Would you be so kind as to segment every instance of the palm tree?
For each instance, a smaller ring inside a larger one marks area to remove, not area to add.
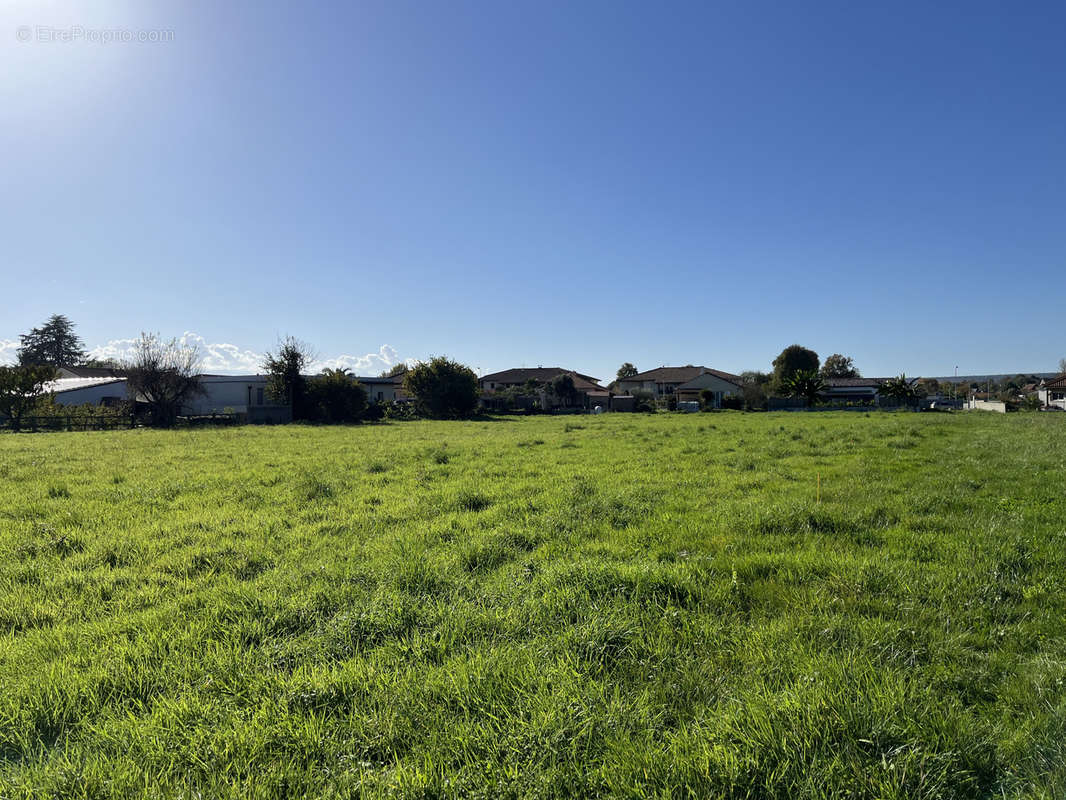
[[[784,382],[784,388],[789,396],[805,398],[809,404],[814,404],[825,387],[824,381],[815,370],[798,370]]]
[[[879,390],[880,394],[902,401],[907,401],[917,397],[917,390],[905,374],[901,373],[898,377],[889,379],[883,382]]]

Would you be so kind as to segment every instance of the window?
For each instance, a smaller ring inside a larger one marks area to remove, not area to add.
[[[258,387],[256,393],[256,399],[257,405],[264,405],[264,387]]]
[[[378,390],[377,395],[377,399],[378,403],[383,401],[383,392]]]

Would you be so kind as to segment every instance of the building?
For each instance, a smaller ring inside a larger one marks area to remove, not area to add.
[[[125,378],[128,374],[128,370],[116,367],[95,367],[75,366],[73,367],[59,367],[57,370],[57,378]]]
[[[860,378],[829,378],[824,380],[824,388],[820,395],[821,399],[827,402],[846,403],[866,403],[875,405],[881,403],[882,399],[881,390],[884,383],[894,379],[886,378]],[[915,377],[907,380],[912,387],[916,386],[920,378]],[[892,405],[895,401],[884,397],[888,405]]]
[[[888,379],[882,378],[828,378],[824,380],[824,388],[821,394],[822,398],[829,402],[860,402],[873,403],[877,401],[882,384]]]
[[[610,407],[611,392],[599,384],[599,379],[571,370],[558,367],[538,367],[534,368],[515,368],[486,375],[479,379],[479,385],[483,393],[483,401],[486,406],[498,405],[492,395],[511,390],[517,390],[526,403],[532,406],[534,402],[542,409],[567,405],[544,389],[559,375],[569,375],[573,381],[579,406],[592,408],[598,405],[605,409]]]
[[[1039,387],[1037,393],[1042,405],[1046,408],[1057,408],[1066,410],[1066,372],[1057,376],[1041,382]]]
[[[397,402],[403,402],[409,399],[403,388],[404,373],[398,375],[385,377],[357,377],[356,379],[359,383],[366,390],[369,403],[382,403],[387,404]]]
[[[701,402],[705,391],[711,392],[709,407],[717,409],[722,408],[726,397],[743,397],[742,379],[738,376],[716,370],[704,368],[704,371],[691,380],[676,387],[675,394],[679,402],[689,402],[694,401]]]
[[[291,420],[291,409],[289,403],[278,403],[270,397],[267,386],[269,377],[265,374],[245,375],[220,375],[204,374],[199,376],[202,392],[189,399],[182,408],[182,416],[202,416],[222,414],[236,414],[246,416],[250,422],[278,422]]]
[[[61,377],[43,384],[41,395],[51,395],[57,405],[92,405],[115,406],[120,405],[128,399],[128,391],[125,377]]]
[[[702,366],[688,365],[676,367],[663,366],[617,381],[618,390],[628,393],[635,391],[649,391],[658,399],[677,394],[678,390],[685,386],[685,400],[699,400],[699,393],[705,388],[714,392],[721,392],[721,396],[740,393],[742,381],[739,376]]]

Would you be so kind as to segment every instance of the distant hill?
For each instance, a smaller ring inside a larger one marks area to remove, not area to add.
[[[941,383],[971,383],[975,382],[979,383],[991,380],[994,382],[998,382],[1002,380],[1012,378],[1019,374],[1037,379],[1054,377],[1061,373],[1051,372],[1015,372],[1017,373],[997,374],[969,375],[938,377],[932,378]],[[925,378],[929,376],[921,376]]]

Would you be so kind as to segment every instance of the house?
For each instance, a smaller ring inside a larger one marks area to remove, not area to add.
[[[892,379],[886,378],[829,378],[824,380],[824,388],[820,394],[821,398],[826,402],[849,403],[861,403],[878,404],[882,397],[880,393],[883,384]],[[907,380],[912,387],[916,385],[919,380],[917,377]]]
[[[483,393],[484,405],[494,406],[493,395],[512,389],[522,390],[528,386],[532,391],[525,396],[536,400],[541,409],[563,405],[558,399],[552,396],[542,388],[561,375],[568,375],[572,378],[581,406],[609,408],[611,394],[606,388],[601,386],[598,379],[572,370],[558,367],[539,367],[535,368],[515,368],[486,375],[479,379],[479,385]]]
[[[365,389],[369,403],[382,403],[387,404],[406,401],[408,397],[403,388],[404,373],[398,375],[383,377],[356,377],[357,382]]]
[[[1042,381],[1037,393],[1042,405],[1046,408],[1057,408],[1066,410],[1066,372],[1055,377]]]
[[[128,399],[128,391],[125,377],[99,377],[61,377],[45,383],[42,387],[41,395],[51,395],[57,405],[92,405],[115,406],[120,405]]]
[[[678,402],[702,402],[704,390],[711,392],[711,400],[709,407],[717,409],[722,408],[724,399],[732,396],[739,397],[743,396],[743,380],[738,376],[704,367],[704,371],[691,380],[676,387],[675,392]]]
[[[617,381],[619,390],[629,393],[636,391],[649,391],[658,399],[675,395],[683,386],[685,390],[684,401],[699,400],[700,393],[704,388],[721,393],[716,402],[720,403],[722,398],[728,395],[741,393],[742,379],[738,376],[703,366],[688,365],[676,367],[663,366]]]
[[[830,402],[852,403],[861,402],[876,403],[882,385],[888,379],[882,378],[863,378],[828,378],[824,380],[824,388],[821,394],[822,398]]]

